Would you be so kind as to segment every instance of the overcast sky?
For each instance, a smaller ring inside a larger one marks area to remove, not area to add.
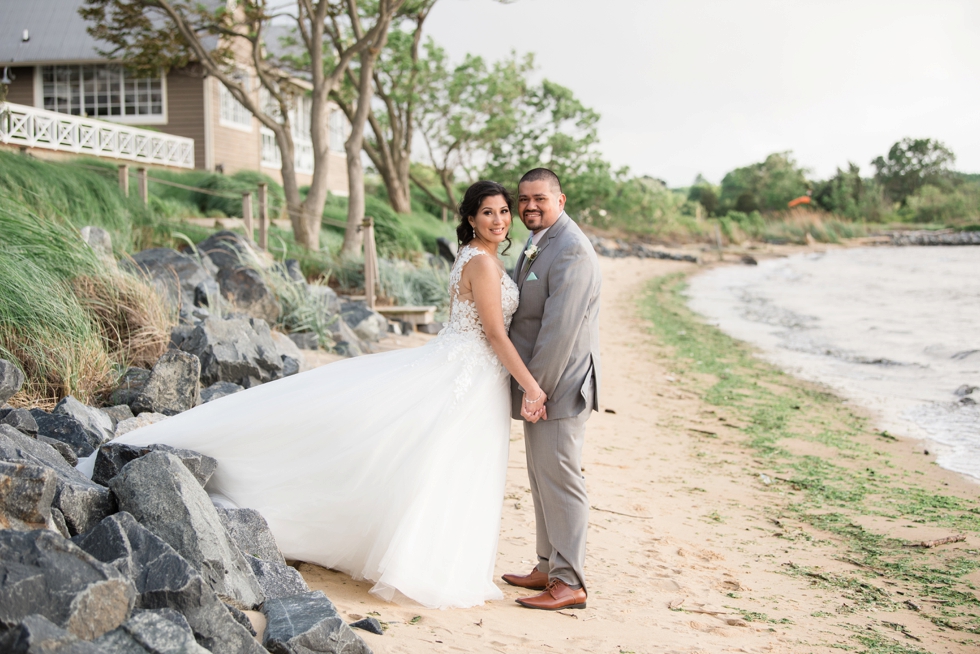
[[[510,5],[487,0],[439,0],[427,22],[427,32],[457,61],[467,52],[498,60],[513,50],[535,53],[541,75],[568,87],[587,105],[600,112],[601,151],[616,166],[628,165],[634,173],[660,177],[673,186],[687,186],[699,172],[716,183],[730,169],[764,159],[767,154],[788,149],[819,178],[852,160],[870,175],[870,161],[904,136],[938,138],[957,154],[957,170],[980,173],[980,0],[844,0],[778,1],[756,0],[518,0]]]

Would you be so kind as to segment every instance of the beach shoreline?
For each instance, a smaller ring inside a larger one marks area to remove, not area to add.
[[[503,572],[526,572],[533,564],[533,518],[520,425],[512,422],[510,459],[496,575],[505,599],[467,610],[436,611],[382,602],[367,592],[371,585],[307,563],[298,566],[312,588],[325,591],[348,621],[372,614],[388,626],[385,636],[363,635],[375,652],[487,651],[660,652],[831,652],[843,647],[872,652],[976,651],[977,614],[979,573],[974,567],[957,576],[934,577],[956,585],[955,604],[937,604],[917,570],[964,569],[961,559],[977,558],[976,485],[935,465],[917,440],[880,436],[867,413],[813,385],[782,374],[687,311],[675,286],[707,266],[673,261],[601,258],[604,292],[601,321],[604,372],[602,410],[589,421],[584,464],[592,506],[587,569],[591,596],[587,610],[552,613],[529,611],[512,602],[522,593],[498,580]],[[757,383],[755,396],[728,400],[719,395],[719,374],[701,372],[677,332],[690,330],[702,341],[738,351],[731,365],[732,377]],[[873,498],[911,488],[922,490],[908,501],[933,507],[926,514],[888,515]],[[877,474],[874,483],[862,479],[850,514],[827,489],[853,494],[858,472]],[[965,540],[929,549],[905,548],[906,544],[943,538],[965,532]],[[755,420],[786,419],[772,428],[784,436],[775,441],[762,439]],[[779,256],[801,248],[780,247],[748,251],[755,256]],[[823,484],[823,508],[815,507],[812,484]],[[873,558],[863,543],[873,536],[874,546],[890,555]],[[771,405],[772,416],[751,416],[751,406]],[[808,429],[820,419],[832,423],[821,431]],[[814,470],[800,466],[823,461],[833,465]],[[922,498],[948,498],[937,508]],[[806,397],[799,410],[785,404]],[[901,557],[906,576],[892,564]]]

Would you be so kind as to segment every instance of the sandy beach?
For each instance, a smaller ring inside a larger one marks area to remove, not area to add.
[[[496,574],[504,599],[474,609],[441,611],[386,603],[367,593],[371,585],[307,563],[299,567],[312,588],[323,590],[350,621],[372,614],[388,626],[384,636],[361,633],[375,652],[720,652],[832,652],[844,647],[873,652],[975,652],[980,635],[941,627],[912,586],[853,559],[843,541],[784,510],[800,488],[781,481],[777,465],[746,444],[745,420],[734,410],[704,401],[705,375],[678,373],[674,349],[654,336],[638,302],[652,278],[697,271],[695,264],[651,260],[602,258],[604,285],[601,317],[603,368],[602,411],[589,420],[584,465],[592,506],[586,568],[590,590],[588,609],[550,613],[523,609],[513,601],[523,592],[498,580],[504,572],[527,572],[533,564],[534,523],[520,424],[512,422],[510,460]],[[779,442],[790,456],[832,460],[845,469],[886,469],[892,477],[910,477],[924,490],[975,502],[978,486],[936,466],[917,441],[879,437],[871,425],[853,436],[854,455],[807,437],[806,424]],[[871,515],[851,517],[864,529],[886,537],[927,541],[956,534],[952,526]],[[962,541],[942,546],[948,552],[975,559],[980,540],[973,531]],[[974,570],[963,579],[980,586],[980,572]]]

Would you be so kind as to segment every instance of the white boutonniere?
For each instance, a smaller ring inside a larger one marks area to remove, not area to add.
[[[533,262],[537,256],[539,252],[538,246],[532,244],[523,252],[528,262]]]

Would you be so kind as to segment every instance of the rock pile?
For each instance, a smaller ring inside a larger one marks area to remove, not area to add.
[[[657,249],[645,243],[626,241],[622,239],[613,239],[591,236],[590,240],[597,254],[611,258],[621,258],[631,256],[643,258],[685,261],[695,263],[700,263],[699,257],[693,255],[668,252]]]
[[[892,244],[898,246],[904,246],[917,245],[921,246],[936,245],[950,246],[959,245],[980,245],[980,231],[930,230],[923,230],[919,231],[904,231],[891,233]]]
[[[181,323],[172,334],[172,346],[201,355],[180,345],[203,323],[211,323],[210,330],[222,332],[226,336],[235,331],[233,347],[250,351],[243,356],[254,358],[254,351],[261,347],[275,351],[262,341],[270,325],[275,325],[284,311],[275,286],[287,285],[293,302],[297,296],[311,310],[322,315],[321,323],[330,325],[330,334],[338,354],[355,356],[371,350],[371,344],[381,339],[388,330],[387,321],[363,302],[342,304],[336,293],[327,286],[307,284],[295,259],[273,264],[264,269],[252,244],[239,234],[221,230],[184,252],[166,248],[153,248],[136,254],[125,265],[142,273],[179,314]],[[300,332],[292,335],[301,349],[317,349],[320,340],[314,332]],[[249,387],[240,380],[251,376],[266,381],[276,378],[276,371],[268,370],[266,374],[254,370],[237,378],[220,379]],[[299,370],[298,358],[290,354],[293,361],[281,360],[282,376]],[[222,325],[228,319],[249,321],[251,330],[240,325]],[[206,344],[195,343],[192,347],[207,348]],[[129,405],[130,399],[118,398]],[[280,281],[270,285],[270,278]],[[204,369],[209,368],[202,358]]]
[[[51,413],[0,408],[0,651],[18,654],[88,654],[173,653],[258,654],[286,652],[369,653],[370,649],[342,618],[324,593],[310,591],[300,574],[286,563],[264,518],[252,509],[216,509],[204,488],[219,462],[196,452],[159,445],[140,447],[113,442],[116,433],[129,422],[154,413],[133,417],[128,405],[101,410],[66,397]],[[154,367],[130,402],[139,406],[142,398],[161,407],[175,407],[198,394],[197,367],[184,365],[183,356],[200,366],[198,356],[172,349],[170,358]],[[0,360],[0,389],[11,398],[23,383],[7,361]],[[72,466],[75,457],[97,452],[91,481]],[[184,382],[169,386],[168,394],[155,391],[154,381],[174,372]],[[257,635],[245,611],[262,611],[266,620],[265,632]]]

